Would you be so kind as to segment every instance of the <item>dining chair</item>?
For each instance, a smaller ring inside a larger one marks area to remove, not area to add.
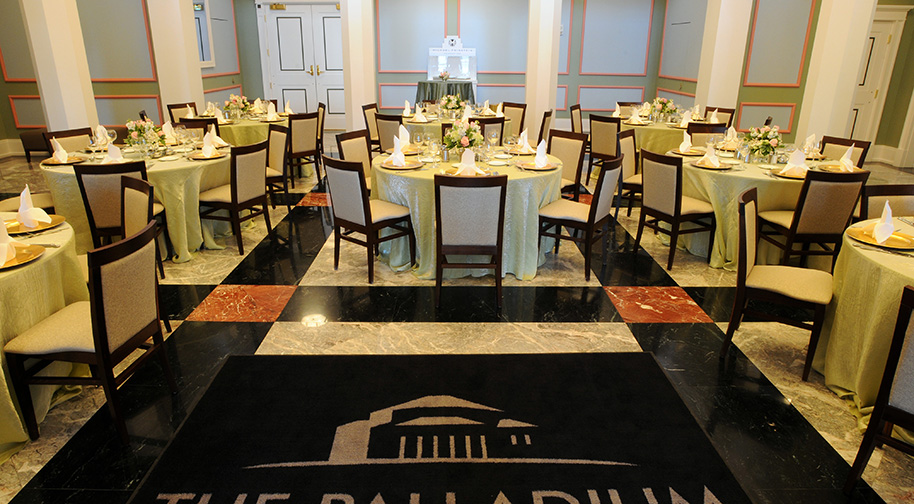
[[[883,185],[863,185],[861,199],[855,211],[855,220],[865,220],[880,217],[887,201],[893,214],[901,216],[914,215],[914,184],[887,184]]]
[[[893,426],[909,430],[914,429],[914,382],[911,378],[914,374],[914,346],[906,338],[910,330],[914,308],[914,287],[906,286],[901,297],[898,315],[877,397],[860,446],[845,483],[844,492],[850,495],[861,477],[876,446],[887,445],[914,456],[914,446],[892,436]]]
[[[403,237],[408,239],[410,254],[410,266],[416,262],[416,243],[409,208],[386,201],[369,198],[362,163],[355,161],[345,161],[324,156],[324,164],[327,172],[328,190],[333,214],[334,240],[334,270],[338,270],[341,239],[366,247],[368,262],[368,282],[373,284],[374,274],[374,261],[378,245],[383,242]],[[347,231],[354,231],[365,236],[364,240],[351,236]],[[380,231],[386,228],[394,232],[382,236]]]
[[[291,204],[289,203],[288,170],[287,155],[289,151],[290,141],[289,128],[276,124],[270,124],[268,130],[267,162],[265,182],[272,208],[276,209],[276,194],[281,191],[286,201],[287,210],[291,212]]]
[[[54,207],[55,205],[51,193],[47,191],[40,192],[30,192],[33,207],[42,209],[49,213],[54,213]],[[21,203],[19,194],[18,195],[1,200],[0,201],[0,212],[18,212]]]
[[[539,210],[539,243],[541,247],[543,237],[551,237],[556,239],[554,251],[557,255],[561,239],[584,244],[585,280],[590,281],[592,248],[595,242],[605,239],[612,216],[611,211],[613,203],[612,201],[622,169],[623,160],[621,156],[614,159],[606,160],[601,169],[591,203],[589,205],[575,201],[560,199],[548,204]],[[576,231],[568,235],[563,235],[561,231],[563,227]],[[608,255],[603,253],[604,265]],[[583,236],[579,237],[577,231],[583,231]],[[556,228],[554,232],[548,231],[552,227]]]
[[[478,123],[485,139],[488,145],[488,139],[489,135],[493,130],[497,132],[498,136],[497,145],[503,145],[505,117],[482,117],[471,120]]]
[[[122,237],[121,177],[126,176],[148,182],[145,161],[134,161],[110,165],[74,165],[74,170],[85,210],[94,247],[97,248],[114,241],[118,237]],[[153,216],[157,221],[157,237],[163,235],[167,238],[167,224],[164,204],[153,202]],[[156,246],[158,268],[161,277],[166,278],[159,248]]]
[[[718,120],[728,128],[732,126],[733,117],[735,114],[735,108],[714,107],[709,105],[705,109],[705,117],[708,121],[715,110],[717,111]]]
[[[441,291],[444,269],[459,268],[479,268],[494,269],[496,292],[496,305],[499,310],[502,305],[502,264],[505,210],[508,175],[481,177],[461,177],[435,174],[434,178],[436,222],[436,279],[435,294],[436,308],[440,307]],[[468,261],[451,262],[447,255],[491,255],[491,260],[485,264]]]
[[[590,115],[590,135],[589,139],[590,149],[590,157],[588,163],[588,168],[585,182],[590,182],[593,168],[596,165],[601,165],[605,161],[617,158],[619,155],[619,133],[621,129],[621,118],[615,117],[596,115]]]
[[[551,109],[544,112],[537,140],[537,146],[542,140],[546,139],[548,143],[548,138],[547,138],[550,133],[552,123],[553,113]]]
[[[633,114],[635,110],[639,110],[642,105],[642,102],[634,101],[621,101],[616,103],[620,106],[620,116],[625,117],[629,117]]]
[[[231,149],[230,172],[230,183],[201,192],[199,198],[201,210],[200,218],[230,222],[233,230],[240,255],[244,255],[243,242],[241,231],[241,223],[259,215],[263,216],[269,236],[274,239],[266,197],[266,176],[268,141]],[[228,211],[228,216],[219,213],[221,210]],[[210,207],[202,211],[203,206]]]
[[[720,359],[725,358],[735,333],[739,327],[743,316],[747,315],[764,318],[811,331],[802,379],[807,381],[822,328],[826,306],[832,298],[833,279],[831,274],[820,270],[778,265],[756,265],[756,254],[759,236],[760,222],[758,208],[757,188],[750,188],[738,196],[739,226],[739,238],[737,270],[737,286],[733,309],[720,353]],[[748,306],[749,300],[754,300],[810,310],[814,313],[812,324],[795,320],[772,313],[761,312]]]
[[[317,143],[319,152],[321,156],[324,154],[324,127],[326,111],[326,107],[324,103],[319,102],[317,107],[318,117],[318,139]]]
[[[723,124],[714,124],[693,122],[689,122],[687,126],[687,131],[691,138],[692,144],[696,146],[705,146],[713,136],[717,136],[722,138],[726,133],[728,127]]]
[[[76,129],[52,131],[46,131],[42,133],[47,151],[52,155],[54,150],[51,143],[52,138],[57,140],[61,147],[70,153],[85,150],[91,142],[93,131],[90,127]]]
[[[808,170],[794,210],[769,210],[759,212],[761,237],[783,251],[781,265],[787,265],[791,256],[800,256],[801,264],[805,264],[808,256],[819,255],[832,255],[832,268],[840,250],[844,232],[849,224],[863,187],[869,175],[867,171],[851,173],[834,173]],[[801,250],[794,249],[795,244],[801,244]],[[811,244],[817,244],[820,249],[812,249]]]
[[[570,113],[572,132],[579,133],[584,133],[583,126],[583,117],[580,104],[575,104],[570,107]],[[585,153],[589,155],[591,148],[589,137],[585,149]],[[589,165],[587,179],[588,183],[590,179],[590,170],[591,166]]]
[[[184,121],[189,109],[195,118],[197,117],[197,108],[195,102],[188,102],[184,103],[167,104],[167,108],[170,119],[173,124]]]
[[[380,142],[377,129],[377,123],[375,119],[375,115],[378,111],[378,106],[376,102],[362,106],[363,116],[366,126],[366,128],[369,132],[372,151],[380,152]]]
[[[768,116],[765,121],[764,124],[764,126],[771,126],[773,121],[773,117],[772,116]]]
[[[159,319],[157,279],[155,273],[155,223],[150,221],[140,232],[118,242],[88,252],[89,284],[89,300],[71,303],[12,339],[4,347],[11,379],[30,438],[35,441],[40,434],[29,386],[54,384],[101,386],[105,392],[108,408],[121,441],[128,445],[129,436],[117,388],[151,357],[157,357],[171,391],[176,394],[177,388],[169,362]],[[92,371],[90,376],[51,376],[40,372],[55,360],[88,364]],[[137,359],[122,368],[117,365],[128,357]],[[37,363],[26,368],[26,362],[37,358]]]
[[[140,119],[140,120],[145,121],[150,119],[145,109],[141,109],[138,114]]]
[[[513,126],[513,131],[515,136],[523,132],[526,109],[526,103],[503,102],[503,114],[507,120],[511,122]]]
[[[203,137],[209,130],[210,126],[213,126],[215,131],[216,135],[220,135],[220,127],[216,118],[211,118],[207,118],[185,119],[180,122],[180,125],[184,126],[187,132],[196,134],[197,141],[202,141]]]
[[[320,158],[318,143],[319,117],[320,113],[317,111],[312,113],[290,114],[288,118],[289,123],[290,145],[287,163],[289,164],[292,188],[295,188],[295,178],[303,176],[302,167],[307,164],[313,164],[318,183],[323,179],[320,169]],[[296,167],[298,171],[297,176],[294,172]]]
[[[49,147],[49,143],[42,134],[48,130],[42,127],[28,130],[24,130],[19,133],[20,139],[27,163],[31,163],[31,154],[34,152],[45,152],[52,153],[47,151]]]
[[[155,220],[153,187],[147,181],[129,176],[123,175],[119,178],[121,182],[121,227],[120,236],[129,237],[139,232],[151,221]],[[156,246],[156,262],[163,278],[165,277],[163,268],[161,254],[157,243]],[[168,333],[173,332],[169,319],[160,313],[160,317]],[[157,236],[162,230],[157,224]]]
[[[558,130],[552,130],[549,135],[547,146],[547,152],[561,160],[562,166],[561,192],[571,191],[571,199],[575,201],[579,200],[583,164],[587,135]]]
[[[710,232],[707,260],[710,261],[716,227],[716,222],[713,208],[709,202],[682,195],[682,157],[662,155],[641,149],[642,180],[642,205],[634,250],[638,251],[644,227],[670,236],[670,249],[667,270],[672,268],[679,235],[706,231]],[[689,229],[679,229],[684,222],[696,226]],[[662,221],[670,224],[669,230],[661,226]],[[710,222],[701,222],[705,218]]]
[[[627,216],[631,215],[634,201],[637,199],[636,195],[640,195],[643,189],[642,174],[639,168],[639,153],[637,147],[635,129],[622,131],[618,134],[620,151],[623,157],[622,167],[620,195],[628,200],[627,212]],[[617,208],[615,217],[618,219],[618,214],[619,208]]]
[[[340,158],[346,161],[361,163],[363,171],[366,187],[370,194],[371,178],[371,163],[372,159],[370,137],[367,129],[360,130],[339,134],[336,137]]]
[[[841,158],[849,147],[854,146],[851,155],[851,159],[857,167],[863,167],[871,142],[867,141],[828,136],[823,136],[821,140],[821,153],[825,158],[837,160]]]
[[[384,114],[376,113],[375,116],[380,144],[380,151],[385,152],[393,148],[394,145],[393,138],[399,136],[399,126],[402,125],[402,116],[398,114]]]

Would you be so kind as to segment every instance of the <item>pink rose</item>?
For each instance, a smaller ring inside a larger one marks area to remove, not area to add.
[[[227,100],[225,101],[225,105],[229,105],[230,102]]]
[[[777,147],[778,143],[778,140],[776,139],[771,139],[769,142],[772,147]]]
[[[158,136],[162,137],[166,135],[164,133],[163,131],[159,131],[158,134]]]
[[[761,131],[763,132],[767,132],[770,131],[770,127],[766,126],[764,126]]]
[[[461,145],[464,147],[470,146],[469,145],[469,139],[465,136],[463,136],[460,141]]]
[[[138,137],[138,132],[135,131],[131,133],[131,136],[133,139],[137,139]]]

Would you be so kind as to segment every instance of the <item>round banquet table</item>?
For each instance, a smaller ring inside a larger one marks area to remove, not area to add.
[[[72,303],[89,299],[87,287],[77,259],[73,229],[67,222],[59,226],[30,237],[12,236],[16,240],[26,244],[55,244],[61,247],[47,247],[41,257],[27,264],[0,271],[0,343],[4,344],[57,311]],[[22,446],[29,438],[18,413],[18,408],[6,373],[0,373],[3,384],[0,388],[0,461]],[[57,386],[32,386],[33,400],[39,422],[43,419],[53,400]],[[50,373],[71,374],[83,374],[85,367],[62,362],[54,362],[50,367]],[[65,388],[55,398],[61,400],[79,389]],[[16,218],[16,213],[0,213],[0,217],[6,220]],[[0,351],[0,359],[6,359]]]
[[[275,124],[288,127],[288,119],[271,123],[252,119],[242,119],[230,124],[219,125],[219,136],[228,143],[234,146],[244,146],[266,141],[268,138],[269,124]]]
[[[202,226],[199,214],[199,192],[230,183],[230,155],[218,159],[202,161],[192,160],[183,156],[173,161],[147,160],[147,176],[154,189],[155,198],[165,206],[168,234],[175,253],[173,260],[178,263],[189,261],[192,257],[191,252],[197,250],[202,246],[209,249],[220,249],[225,247],[215,242],[211,220]],[[72,166],[51,166],[42,164],[41,169],[53,197],[56,212],[65,216],[76,232],[76,251],[81,254],[94,248],[82,199]],[[124,154],[128,160],[137,159],[135,153]]]
[[[834,268],[834,296],[827,309],[822,332],[814,360],[814,368],[824,374],[826,385],[842,398],[851,399],[860,412],[861,425],[866,423],[876,399],[893,334],[903,290],[906,285],[914,285],[914,257],[892,254],[862,246],[845,234],[842,246]],[[899,231],[914,235],[914,227],[895,218],[893,222]],[[855,223],[853,227],[864,226],[878,219]]]
[[[452,124],[453,120],[448,119],[444,120],[436,118],[425,123],[412,122],[409,118],[404,118],[403,123],[409,132],[411,136],[417,133],[421,134],[423,138],[429,136],[440,141],[442,137],[441,132],[441,127],[442,123],[448,124]],[[503,137],[506,138],[513,135],[513,125],[510,119],[506,118],[505,123]],[[471,121],[476,118],[470,118]]]
[[[683,129],[672,126],[662,123],[653,123],[646,125],[631,125],[622,120],[621,127],[622,131],[634,129],[636,142],[639,150],[643,149],[652,152],[662,154],[679,147],[683,140]]]
[[[528,280],[535,278],[537,267],[545,261],[545,254],[551,247],[552,239],[543,242],[543,247],[538,250],[538,209],[560,197],[561,183],[561,167],[548,171],[524,171],[510,165],[489,168],[499,173],[508,175],[506,200],[503,254],[503,274],[512,273],[519,279]],[[419,279],[435,279],[435,215],[434,176],[439,171],[431,169],[429,165],[418,170],[392,170],[380,167],[386,155],[374,159],[372,163],[372,196],[408,207],[416,236],[418,265],[413,272]],[[386,242],[381,247],[381,258],[395,270],[400,271],[409,268],[409,251],[407,239],[403,238]],[[484,269],[474,270],[451,269],[446,272],[446,277],[479,276],[492,272]],[[532,160],[533,156],[518,156],[514,158],[525,162]],[[550,163],[560,165],[558,158],[550,156]],[[446,163],[441,163],[439,167],[451,167]],[[409,156],[408,161],[416,158]]]

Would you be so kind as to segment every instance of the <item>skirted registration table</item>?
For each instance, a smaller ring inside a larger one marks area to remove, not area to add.
[[[266,122],[261,120],[241,119],[231,124],[219,125],[219,133],[221,138],[228,143],[234,146],[244,146],[262,142],[268,140],[269,124],[275,124],[288,127],[288,119],[274,122]]]
[[[28,238],[13,236],[24,244],[52,244],[60,247],[48,247],[38,259],[20,266],[0,271],[0,344],[4,344],[67,305],[89,299],[87,287],[77,259],[73,229],[66,223]],[[0,463],[28,440],[28,434],[19,416],[17,403],[6,373],[0,373]],[[32,396],[39,422],[43,419],[53,400],[59,400],[74,392],[72,388],[61,389],[55,397],[56,386],[32,386]],[[50,373],[61,374],[85,372],[85,366],[74,367],[71,363],[56,362],[49,366]],[[15,213],[0,213],[4,220],[17,217]]]
[[[561,183],[561,168],[545,171],[523,171],[513,166],[497,166],[489,169],[508,175],[505,214],[503,257],[503,274],[512,273],[519,279],[526,280],[532,279],[536,274],[537,267],[545,261],[545,254],[553,243],[552,239],[543,242],[542,253],[538,249],[538,209],[560,197]],[[413,274],[422,279],[435,279],[435,212],[434,175],[439,171],[431,169],[429,164],[419,170],[400,171],[381,168],[381,162],[388,156],[379,156],[372,162],[372,197],[409,207],[416,236],[418,265]],[[406,238],[385,242],[381,247],[381,258],[389,264],[392,269],[400,271],[409,268],[409,250]],[[453,269],[446,272],[446,277],[474,276],[488,274],[491,270],[469,270]],[[530,161],[533,156],[522,156],[514,159]],[[550,163],[559,164],[558,158],[550,156]],[[450,164],[443,163],[439,166],[450,168]],[[408,157],[408,161],[416,158]]]
[[[475,97],[472,82],[464,80],[427,80],[417,82],[416,104],[423,101],[436,101],[446,95],[452,95],[459,96],[461,99],[470,103],[475,103]]]

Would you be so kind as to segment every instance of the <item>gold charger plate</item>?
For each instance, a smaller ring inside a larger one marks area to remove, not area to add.
[[[902,232],[896,231],[882,244],[878,243],[873,236],[865,232],[863,227],[852,227],[847,229],[847,235],[854,240],[873,246],[890,249],[909,250],[914,249],[914,236]]]
[[[677,129],[686,130],[687,129],[687,125],[685,126],[683,126],[678,123],[671,123],[673,124],[667,123],[667,126],[673,128]]]
[[[703,169],[714,170],[729,170],[733,166],[722,163],[721,162],[721,166],[716,167],[709,165],[701,164],[697,162],[691,162],[690,164],[695,167]]]
[[[415,147],[411,145],[406,148],[401,150],[405,156],[408,156],[417,155],[419,151],[416,147]],[[393,150],[392,148],[390,149],[385,150],[385,153],[390,154],[392,154]]]
[[[422,167],[424,163],[417,161],[406,161],[405,166],[395,166],[388,163],[388,160],[384,160],[381,164],[382,167],[387,169],[394,170],[410,170]]]
[[[215,155],[211,157],[207,157],[199,153],[189,156],[193,160],[198,160],[203,161],[219,159],[224,157],[229,154],[220,152]]]
[[[56,227],[63,223],[66,220],[64,216],[55,214],[48,214],[52,221],[48,223],[39,222],[37,227],[33,228],[28,228],[14,219],[4,221],[8,235],[16,235],[37,232]]]
[[[705,150],[699,150],[695,148],[690,149],[687,153],[681,152],[678,148],[668,152],[675,155],[684,156],[701,156],[705,154]]]
[[[840,164],[819,164],[816,168],[822,171],[834,173],[849,173],[847,172],[842,172]],[[851,173],[858,173],[862,172],[867,171],[855,166]]]
[[[0,265],[0,270],[3,270],[19,266],[30,262],[40,257],[45,251],[45,247],[38,245],[28,245],[24,247],[14,246],[17,255],[12,259]]]
[[[652,122],[650,121],[645,121],[641,123],[633,123],[630,121],[622,121],[623,124],[625,124],[633,126],[647,126],[652,124]]]
[[[779,171],[772,171],[771,173],[776,176],[781,178],[797,180],[804,180],[805,178],[805,173],[802,175],[790,175],[782,174],[780,173],[780,169],[777,170]]]
[[[552,163],[547,163],[544,167],[540,168],[536,167],[535,161],[527,161],[529,162],[520,163],[519,165],[522,169],[526,170],[535,171],[548,171],[557,168],[557,165]]]
[[[51,166],[58,166],[78,164],[84,162],[88,159],[80,156],[70,155],[66,162],[61,162],[57,161],[54,157],[48,158],[40,163]]]
[[[808,154],[806,157],[807,160],[822,160],[826,159],[826,156],[820,153],[815,153],[811,154]]]
[[[518,155],[535,155],[537,151],[533,150],[529,152],[526,152],[518,148],[513,148],[507,151],[509,154]]]
[[[282,118],[271,120],[269,120],[265,118],[261,119],[260,118],[260,122],[269,123],[276,123],[284,121],[286,120],[283,118]]]

